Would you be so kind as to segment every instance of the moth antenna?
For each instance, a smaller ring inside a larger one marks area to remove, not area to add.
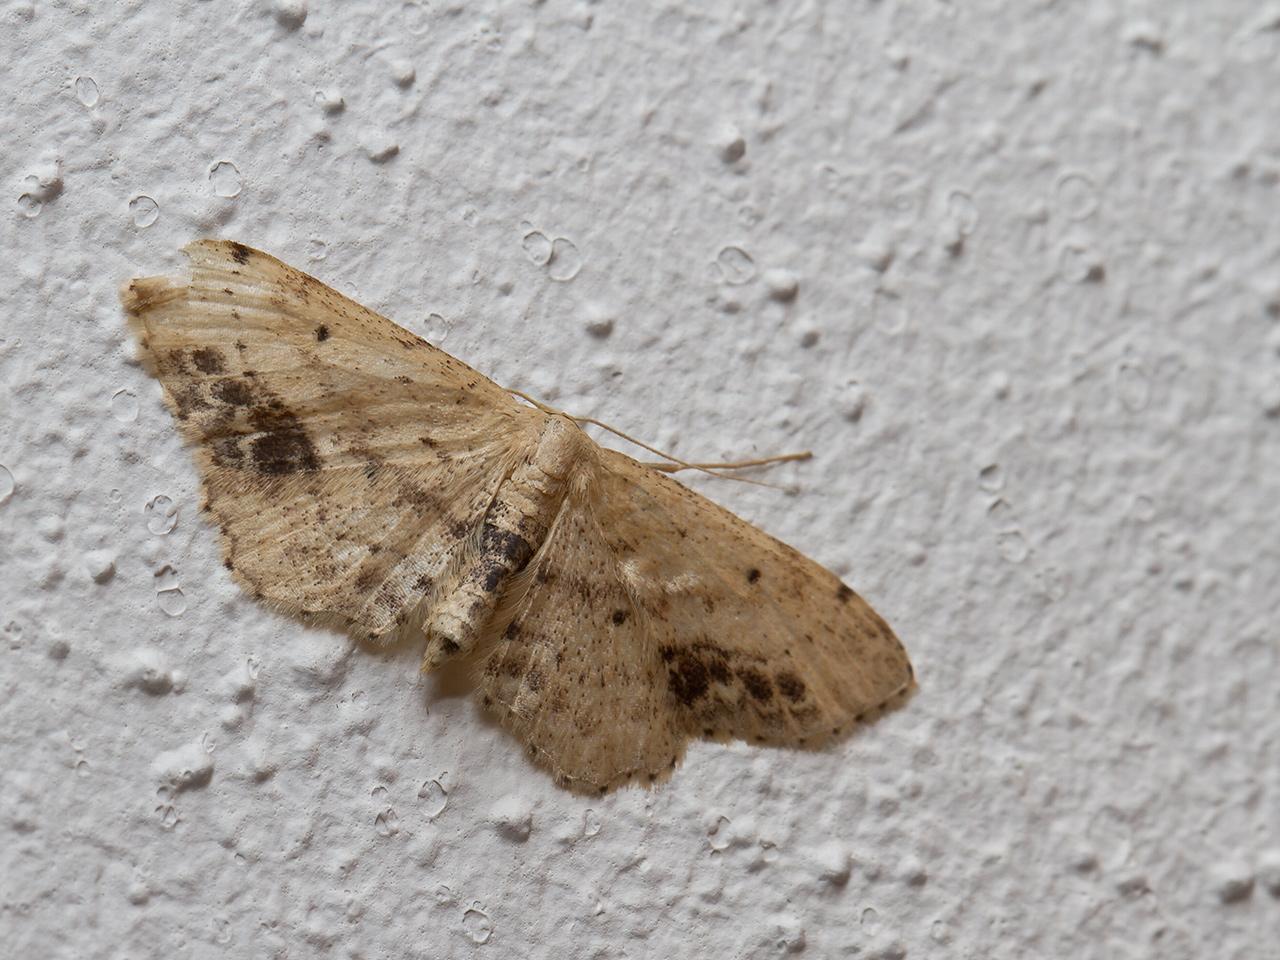
[[[538,409],[550,415],[571,416],[562,411],[548,405],[540,401],[526,393],[516,389],[503,387],[505,391],[524,400]]]
[[[715,471],[750,467],[785,462],[804,461],[812,458],[812,451],[806,451],[733,462],[709,463],[691,463],[650,445],[603,421],[593,418],[572,415],[543,403],[523,392],[512,388],[504,388],[508,392],[525,400],[547,414],[566,416],[578,423],[595,425],[672,463],[645,463],[651,468],[663,473],[672,473],[688,469],[696,470],[712,476],[779,490],[786,489],[778,485],[759,480],[722,474]]]
[[[807,461],[813,458],[812,451],[799,452],[731,462],[694,463],[690,466],[699,469],[717,470],[738,469],[785,462]],[[651,464],[652,468],[664,472],[676,472],[687,467],[670,464]]]

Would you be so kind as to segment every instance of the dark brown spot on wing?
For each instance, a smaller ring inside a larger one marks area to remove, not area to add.
[[[201,372],[208,374],[217,374],[225,371],[225,358],[221,352],[211,347],[206,347],[193,350],[191,356],[192,361]]]
[[[691,706],[708,691],[710,680],[709,674],[702,660],[687,651],[674,651],[668,666],[668,687],[672,694],[685,706]]]
[[[753,567],[748,570],[746,574],[746,578],[749,583],[755,583],[760,579],[761,573],[759,569]]]
[[[226,378],[214,384],[211,391],[214,397],[224,403],[234,406],[249,406],[254,403],[254,396],[250,385],[243,380],[232,378]]]
[[[793,703],[798,702],[804,698],[806,688],[804,682],[796,675],[788,671],[782,671],[775,675],[774,680],[780,692]]]
[[[269,405],[254,409],[250,415],[252,424],[262,435],[254,439],[249,447],[256,469],[265,474],[278,476],[304,471],[315,471],[320,468],[316,451],[299,418],[275,400]]]
[[[239,467],[243,464],[244,455],[235,436],[222,436],[214,439],[210,446],[212,458],[215,464],[222,466]]]
[[[329,338],[330,334],[329,328],[324,324],[320,324],[315,328],[314,333],[315,337],[318,342],[323,342]]]
[[[186,420],[197,410],[208,408],[209,404],[203,395],[198,385],[194,384],[189,384],[174,391],[172,395],[177,417],[181,420]]]
[[[248,263],[253,251],[245,245],[234,242],[230,246],[231,254],[234,261],[243,265]]]
[[[748,693],[756,700],[765,701],[773,698],[773,688],[769,678],[757,669],[750,667],[741,667],[737,669],[737,673]]]
[[[396,498],[393,502],[393,506],[411,505],[423,508],[434,508],[437,504],[436,499],[430,492],[423,488],[406,482],[401,488]]]
[[[180,349],[168,350],[159,366],[162,371],[170,371],[190,377],[190,370],[188,366],[186,352]]]

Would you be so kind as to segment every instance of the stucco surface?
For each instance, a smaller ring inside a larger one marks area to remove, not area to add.
[[[1239,0],[1199,3],[1008,2],[295,3],[4,3],[0,10],[3,75],[0,384],[0,937],[7,957],[283,957],[1267,957],[1280,934],[1280,546],[1280,6]],[[265,612],[232,584],[198,515],[198,480],[153,382],[136,366],[114,291],[126,277],[177,269],[183,242],[224,235],[270,250],[423,335],[500,381],[698,459],[813,449],[817,459],[758,474],[783,490],[692,477],[689,483],[844,575],[895,627],[915,659],[921,690],[907,707],[825,754],[699,744],[669,786],[587,801],[557,789],[454,683],[418,676],[414,651],[378,655]]]

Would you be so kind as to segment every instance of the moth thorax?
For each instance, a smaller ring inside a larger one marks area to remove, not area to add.
[[[549,420],[540,436],[537,446],[529,464],[544,474],[551,480],[562,483],[567,479],[575,464],[579,462],[589,448],[586,437],[578,426],[566,417],[556,416]]]

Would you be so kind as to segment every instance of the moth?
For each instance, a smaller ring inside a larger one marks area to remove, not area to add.
[[[310,623],[339,626],[364,641],[425,640],[424,670],[461,657],[474,666],[481,700],[562,786],[588,793],[667,778],[694,737],[817,748],[905,697],[914,688],[914,669],[894,632],[861,597],[829,571],[656,469],[593,441],[573,418],[541,405],[528,405],[454,357],[282,261],[237,242],[204,239],[188,245],[189,276],[134,278],[120,292],[144,367],[156,378],[199,467],[208,518],[218,531],[226,568],[255,598]]]

